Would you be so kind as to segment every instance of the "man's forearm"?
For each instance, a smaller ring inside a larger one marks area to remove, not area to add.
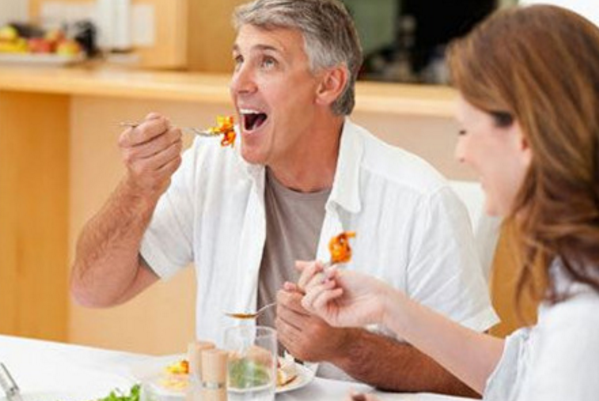
[[[76,256],[71,279],[71,287],[74,297],[81,303],[88,306],[109,306],[120,302],[124,295],[125,291],[133,286],[139,273],[139,249],[141,240],[153,213],[158,197],[140,197],[123,181],[118,186],[100,212],[90,220],[83,230],[77,244]]]
[[[393,339],[369,332],[362,329],[348,329],[349,345],[342,356],[337,360],[331,362],[355,379],[384,390],[393,391],[418,392],[424,391],[480,398],[480,395],[457,379],[429,357],[408,344],[398,342]]]

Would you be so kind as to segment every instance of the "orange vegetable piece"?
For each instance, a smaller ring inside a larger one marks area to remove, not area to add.
[[[349,242],[349,238],[354,238],[357,234],[353,231],[346,231],[332,238],[329,243],[329,249],[331,256],[331,261],[333,264],[340,263],[346,263],[351,260],[352,252]]]
[[[223,138],[221,142],[221,146],[229,146],[233,147],[235,142],[236,134],[234,130],[234,120],[233,116],[217,116],[217,126],[209,128],[209,132],[213,134],[218,135],[222,134]]]
[[[234,130],[232,130],[223,134],[223,138],[221,141],[221,146],[229,146],[233,147],[236,138],[236,134]]]

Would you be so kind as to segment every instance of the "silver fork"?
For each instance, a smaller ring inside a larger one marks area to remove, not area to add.
[[[194,127],[181,127],[182,132],[198,136],[207,137],[217,137],[223,133],[218,132],[214,133],[207,130]],[[135,128],[140,125],[140,123],[134,122],[121,122],[118,126],[125,128]]]

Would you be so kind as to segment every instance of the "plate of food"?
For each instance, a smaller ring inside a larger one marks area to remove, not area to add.
[[[140,382],[149,383],[156,392],[168,397],[183,398],[189,385],[189,363],[185,354],[178,354],[161,357],[157,357],[138,365],[132,366],[130,372],[135,379]],[[277,382],[276,393],[282,393],[292,391],[304,387],[314,379],[315,373],[307,367],[293,361],[293,359],[279,357],[277,369]]]

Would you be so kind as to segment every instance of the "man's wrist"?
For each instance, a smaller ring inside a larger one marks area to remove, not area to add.
[[[153,189],[148,189],[138,185],[131,177],[127,176],[121,181],[120,192],[122,198],[135,209],[141,212],[148,210],[153,210],[155,206],[164,191]]]
[[[338,346],[335,351],[326,362],[332,363],[341,369],[353,360],[354,355],[351,353],[360,340],[363,329],[355,328],[342,328],[336,330],[339,330],[342,339],[338,342]]]

